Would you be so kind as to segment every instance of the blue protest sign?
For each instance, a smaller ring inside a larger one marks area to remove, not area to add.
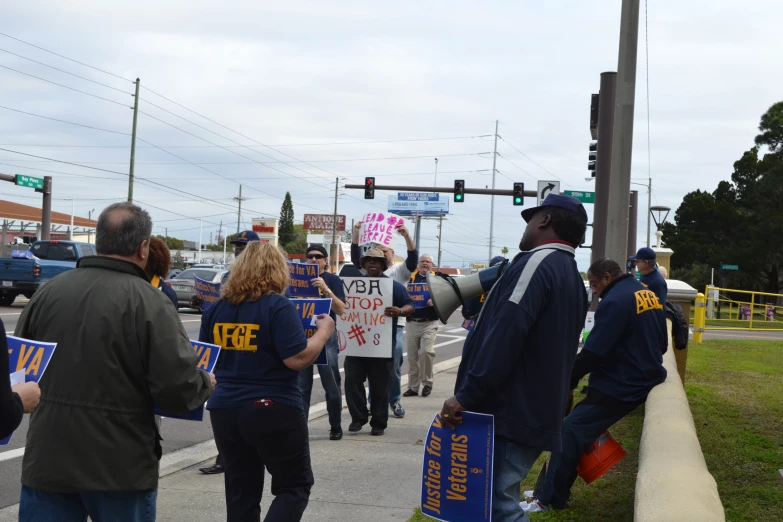
[[[317,298],[320,296],[318,288],[312,285],[312,280],[319,277],[319,269],[317,264],[295,263],[288,262],[290,277],[289,293],[291,298]]]
[[[221,347],[213,344],[199,342],[191,340],[191,343],[199,358],[197,369],[212,373],[217,362]],[[185,414],[172,414],[164,412],[158,405],[155,405],[155,414],[165,417],[185,420],[198,421],[203,420],[204,407],[203,405]]]
[[[443,425],[439,412],[434,418],[426,438],[423,462],[421,496],[421,510],[424,515],[446,522],[491,521],[494,435],[494,416],[469,412],[462,412],[463,423],[458,425],[454,430]]]
[[[469,332],[473,330],[474,326],[475,326],[476,318],[472,318],[470,319],[466,319],[462,321],[461,327]]]
[[[425,308],[429,306],[427,303],[430,299],[429,285],[425,283],[409,283],[407,286],[411,299],[413,300],[415,309]]]
[[[308,340],[316,332],[315,323],[315,316],[323,314],[329,314],[331,310],[332,298],[325,299],[290,299],[295,306],[300,316],[305,333]],[[326,348],[324,347],[315,364],[318,365],[327,365]]]
[[[39,382],[58,344],[39,342],[7,335],[8,353],[12,384],[24,382]],[[12,433],[4,439],[0,439],[0,446],[7,445],[14,434]],[[23,372],[23,382],[20,374],[12,375],[19,371]],[[14,382],[15,378],[19,382]]]
[[[194,289],[198,297],[201,311],[205,312],[220,298],[221,284],[217,283],[208,282],[197,277],[194,277]]]

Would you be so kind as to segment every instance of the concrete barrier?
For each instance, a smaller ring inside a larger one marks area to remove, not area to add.
[[[691,412],[678,371],[671,339],[671,321],[667,319],[669,331],[669,347],[664,357],[664,365],[668,373],[666,381],[652,390],[646,402],[644,424],[640,447],[639,464],[635,492],[635,522],[725,522],[725,515],[715,480],[708,471],[696,432]]]

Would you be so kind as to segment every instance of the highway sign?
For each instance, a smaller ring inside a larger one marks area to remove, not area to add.
[[[727,271],[738,271],[740,267],[736,264],[721,264],[721,269]]]
[[[560,181],[543,181],[539,180],[538,183],[537,194],[538,202],[538,206],[540,206],[544,199],[550,194],[560,194]]]
[[[33,188],[39,190],[43,190],[44,186],[44,180],[41,178],[37,178],[18,174],[14,177],[16,177],[15,184],[18,186]]]
[[[571,196],[579,200],[580,202],[588,204],[593,204],[595,201],[595,192],[579,191],[564,191],[563,195]]]

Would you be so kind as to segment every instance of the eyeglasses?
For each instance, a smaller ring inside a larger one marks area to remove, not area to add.
[[[309,254],[305,257],[307,257],[307,259],[323,259],[326,257],[320,254]]]

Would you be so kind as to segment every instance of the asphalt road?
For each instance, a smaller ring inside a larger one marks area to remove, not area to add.
[[[19,502],[22,453],[25,442],[28,423],[28,417],[26,417],[8,445],[0,447],[0,509]],[[197,444],[213,438],[209,415],[205,415],[204,421],[196,422],[165,418],[162,422],[161,433],[164,440],[162,444],[164,454]],[[460,313],[456,312],[446,325],[441,325],[436,342],[436,362],[447,360],[461,355],[463,343],[467,332],[459,327],[462,320]],[[3,322],[7,331],[12,334],[24,306],[18,302],[10,307],[0,307],[0,318]],[[179,316],[191,339],[197,339],[202,318],[199,314],[181,309]],[[318,371],[315,378],[311,401],[311,405],[325,400],[323,389],[319,384]],[[347,431],[347,425],[350,421],[346,410],[343,415],[343,428]],[[403,360],[403,375],[408,372],[407,355]],[[344,357],[341,353],[339,360],[342,369]],[[403,399],[403,406],[405,401],[414,399]]]

